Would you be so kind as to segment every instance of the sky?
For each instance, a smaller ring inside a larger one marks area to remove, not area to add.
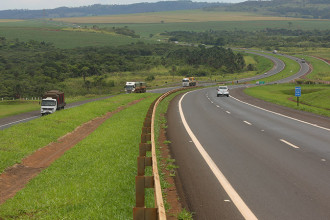
[[[0,0],[0,10],[17,9],[27,9],[31,10],[42,9],[51,9],[61,7],[63,6],[68,7],[73,7],[86,6],[96,4],[104,4],[111,5],[115,4],[119,5],[126,4],[130,4],[142,2],[152,2],[165,1],[163,0]],[[236,3],[246,1],[244,0],[199,0],[198,2],[215,2],[232,3]]]

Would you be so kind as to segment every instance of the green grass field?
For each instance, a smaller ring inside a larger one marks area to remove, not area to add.
[[[249,88],[244,90],[247,94],[267,101],[292,108],[310,112],[330,117],[330,85],[301,85],[301,96],[299,100],[300,104],[297,106],[295,94],[295,88],[298,84],[285,84],[281,85],[273,85],[261,86]]]
[[[328,29],[330,22],[329,20],[316,20],[270,17],[247,13],[209,12],[198,10],[180,11],[123,15],[87,17],[81,18],[61,18],[57,22],[55,18],[51,21],[42,19],[11,22],[0,22],[0,35],[9,39],[14,39],[18,38],[22,41],[35,40],[49,42],[60,48],[71,48],[89,46],[113,46],[127,44],[140,40],[156,43],[158,39],[163,38],[158,34],[168,31],[204,31],[212,29],[217,30],[261,30],[267,28],[288,28],[308,30],[318,29],[323,30]],[[100,27],[121,27],[125,26],[136,31],[142,38],[136,39],[124,36],[119,36],[102,33],[95,33],[71,31],[65,31],[62,29],[77,27],[77,23],[81,26],[92,26],[96,24]],[[149,37],[151,33],[154,37]]]
[[[24,123],[0,131],[0,141],[1,145],[0,154],[0,172],[2,172],[6,167],[11,166],[15,163],[19,162],[22,158],[30,154],[41,147],[46,145],[56,140],[67,133],[73,131],[78,126],[96,117],[103,115],[108,111],[112,111],[118,107],[134,100],[139,99],[139,97],[156,97],[160,94],[143,93],[145,94],[135,94],[127,95],[125,94],[108,99],[91,103],[88,103],[81,106],[69,109],[66,109],[62,111]]]
[[[67,127],[72,127],[72,120],[65,120],[66,117],[73,117],[74,113],[80,112],[78,117],[91,118],[103,112],[111,110],[134,99],[146,98],[146,99],[114,115],[103,124],[99,128],[56,161],[34,179],[12,199],[0,206],[0,218],[6,219],[11,218],[28,219],[32,217],[39,219],[61,219],[65,218],[76,219],[132,219],[132,209],[135,204],[135,186],[134,182],[137,171],[136,159],[138,155],[138,150],[142,125],[148,108],[159,94],[131,94],[106,100],[64,111],[52,117],[45,117],[40,120],[35,120],[34,124],[27,123],[23,126],[17,126],[1,135],[8,144],[8,134],[12,140],[14,135],[23,132],[27,129],[39,129],[43,131],[46,118],[48,127],[53,127],[51,132],[32,133],[31,138],[27,137],[23,146],[30,145],[25,142],[42,136],[50,140],[55,138],[49,133],[63,133],[68,131]],[[19,147],[14,148],[6,144],[7,150],[17,151]],[[33,148],[37,149],[36,143]],[[80,113],[85,110],[85,114]],[[3,158],[1,164],[3,168]]]

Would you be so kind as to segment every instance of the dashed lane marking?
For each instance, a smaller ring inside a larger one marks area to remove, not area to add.
[[[280,139],[280,141],[296,149],[297,149],[301,148],[283,139]]]
[[[246,121],[243,122],[247,124],[249,125],[252,125],[250,122]]]
[[[231,97],[235,100],[248,105],[265,111],[274,114],[284,117],[297,121],[303,123],[319,128],[329,131],[330,131],[330,129],[328,128],[327,128],[314,124],[301,120],[291,117],[275,112],[259,107],[245,102],[238,99],[232,96]]]

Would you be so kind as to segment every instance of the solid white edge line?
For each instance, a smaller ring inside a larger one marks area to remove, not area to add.
[[[280,139],[280,141],[296,149],[297,149],[301,148],[283,139]]]
[[[245,219],[250,219],[248,220],[257,219],[257,218],[241,198],[217,166],[202,146],[194,134],[191,130],[185,119],[182,109],[182,104],[181,106],[182,101],[186,94],[191,93],[189,92],[184,94],[181,98],[179,102],[179,110],[182,122],[187,132],[191,138],[193,142],[203,158],[214,174],[226,192]]]
[[[290,119],[303,123],[319,128],[329,131],[330,131],[330,129],[328,128],[327,128],[314,124],[304,121],[294,118],[288,116],[275,112],[259,107],[245,102],[238,99],[232,96],[231,97],[236,100],[240,102],[251,106],[265,111],[268,112],[284,117]]]
[[[38,117],[40,116],[34,116],[32,117],[31,117],[24,119],[13,122],[3,125],[0,126],[1,127],[3,127],[13,124],[27,120]]]

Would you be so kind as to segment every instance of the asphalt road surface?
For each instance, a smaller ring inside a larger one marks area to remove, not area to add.
[[[171,142],[171,152],[179,167],[176,179],[180,194],[190,211],[195,212],[194,219],[330,219],[330,119],[326,117],[319,117],[304,113],[303,122],[298,112],[291,111],[289,117],[250,105],[232,97],[216,97],[215,87],[191,92],[172,101],[168,114],[168,138]]]

